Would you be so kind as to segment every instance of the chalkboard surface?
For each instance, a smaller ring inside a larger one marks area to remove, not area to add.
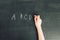
[[[41,15],[42,21],[43,19],[42,27],[44,34],[46,40],[60,40],[60,30],[59,32],[60,28],[60,0],[0,0],[0,40],[38,40],[37,36],[37,32],[35,27],[33,19],[33,15],[34,15],[36,11],[37,13],[37,14]]]
[[[33,1],[34,0],[28,1],[26,1],[22,0],[24,1],[14,0],[13,1],[11,0],[7,1],[1,1],[0,6],[0,40],[37,40],[37,36],[36,31],[33,20],[32,17],[33,19],[32,13],[33,8],[34,9],[36,2],[35,0]]]

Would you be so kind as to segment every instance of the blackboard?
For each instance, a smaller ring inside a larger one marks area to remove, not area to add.
[[[26,1],[22,0],[24,1],[16,0],[12,0],[14,1],[10,0],[8,1],[0,1],[3,3],[0,3],[0,40],[37,40],[37,36],[36,31],[32,17],[33,17],[32,14],[32,10],[34,9],[36,2],[35,0],[34,1],[30,0],[32,1]]]
[[[44,34],[46,40],[60,40],[60,36],[59,33],[60,35],[59,29],[60,31],[60,0],[0,0],[0,40],[38,40],[37,33],[34,23],[33,19],[33,15],[37,12],[37,14],[41,15],[41,19],[43,20],[42,27]]]

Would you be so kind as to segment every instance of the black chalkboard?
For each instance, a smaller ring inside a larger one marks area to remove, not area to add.
[[[37,40],[37,36],[36,29],[34,25],[33,19],[32,10],[35,8],[36,0],[32,1],[34,0],[29,1],[25,1],[13,0],[14,1],[10,0],[12,1],[0,1],[3,3],[0,3],[0,40]]]

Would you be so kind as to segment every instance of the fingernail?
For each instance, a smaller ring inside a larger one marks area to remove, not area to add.
[[[40,17],[40,15],[37,16]]]
[[[36,16],[35,14],[34,17]]]

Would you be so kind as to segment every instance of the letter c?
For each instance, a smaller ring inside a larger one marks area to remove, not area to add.
[[[25,14],[24,17],[25,20],[27,20],[27,16],[29,15]]]

